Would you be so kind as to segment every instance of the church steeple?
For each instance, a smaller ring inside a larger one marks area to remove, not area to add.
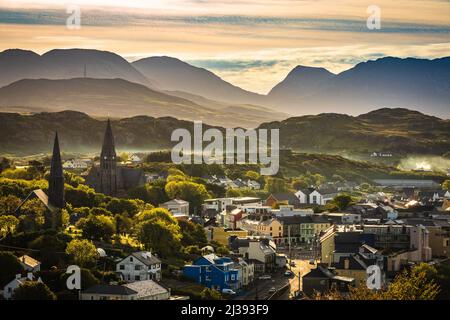
[[[113,134],[110,120],[108,119],[101,152],[100,159],[100,188],[102,193],[113,196],[117,193],[117,171],[116,154]]]
[[[61,160],[59,143],[57,131],[55,134],[53,152],[51,162],[50,172],[48,180],[49,187],[48,188],[48,195],[49,201],[54,207],[58,208],[62,208],[65,206],[64,193],[64,177],[62,165]]]

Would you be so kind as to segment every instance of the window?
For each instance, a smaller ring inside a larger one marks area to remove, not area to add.
[[[231,278],[232,281],[235,280],[235,275],[233,274],[232,273]]]
[[[207,266],[206,269],[207,272],[211,272],[211,267],[209,266]]]
[[[135,280],[138,281],[140,281],[141,280],[139,275],[137,275],[136,277],[135,275]]]
[[[128,261],[133,262],[133,257],[130,257],[130,260]]]
[[[317,196],[313,196],[313,203],[316,204],[317,202]]]
[[[210,276],[206,276],[205,279],[207,281],[211,281],[211,277]]]
[[[141,266],[139,265],[135,265],[135,268],[134,269],[138,271],[139,270],[141,270]]]
[[[120,265],[119,268],[121,270],[125,270],[125,265]]]

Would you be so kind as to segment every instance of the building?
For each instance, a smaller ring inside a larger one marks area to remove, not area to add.
[[[255,219],[247,218],[241,220],[241,229],[248,231],[248,234],[252,236],[259,236],[268,238],[272,239],[277,242],[279,242],[283,235],[283,231],[281,223],[275,218],[264,217],[266,218]]]
[[[188,278],[192,279],[192,280],[209,288],[217,290],[221,293],[223,289],[230,289],[237,292],[241,287],[239,269],[236,269],[234,263],[230,258],[224,257],[220,257],[214,254],[210,254],[203,256],[194,261],[192,265],[185,265],[183,269],[183,275]]]
[[[333,269],[329,269],[326,265],[319,265],[315,269],[311,269],[311,271],[302,277],[302,291],[306,296],[312,297],[316,293],[323,293],[328,291],[334,288],[341,292],[348,292],[350,286],[354,286],[355,282],[353,278],[343,276],[339,276],[335,273]]]
[[[272,194],[266,199],[265,204],[274,208],[277,206],[284,205],[289,205],[295,207],[293,208],[297,208],[301,205],[299,198],[293,193],[275,193],[277,194]]]
[[[40,270],[41,263],[37,260],[27,255],[24,255],[18,258],[18,259],[20,262],[25,271],[35,273],[35,272],[39,272]]]
[[[281,222],[283,230],[283,235],[278,243],[292,244],[301,243],[311,243],[318,239],[319,235],[330,227],[331,223],[320,215],[310,215],[306,216],[285,216],[277,217],[277,220]]]
[[[324,205],[331,200],[338,194],[338,190],[330,187],[330,188],[317,189],[315,188],[307,188],[298,190],[295,194],[299,200],[301,204],[318,205]]]
[[[144,280],[125,284],[123,286],[131,290],[136,292],[135,300],[170,300],[170,289],[166,288],[160,284],[152,280]]]
[[[184,216],[188,217],[189,215],[189,202],[179,199],[174,199],[166,202],[162,204],[160,204],[160,207],[164,208],[171,212],[174,217]]]
[[[69,160],[64,162],[63,167],[63,169],[70,170],[87,170],[89,165],[88,162],[78,159],[71,159]]]
[[[12,280],[4,286],[3,291],[3,298],[7,300],[12,299],[14,292],[14,290],[24,283],[28,281],[35,281],[33,273],[29,272],[28,272],[26,277],[22,277],[22,275],[21,274],[17,274],[13,280]],[[42,282],[41,278],[38,278],[37,282]]]
[[[239,276],[239,283],[240,281],[242,287],[246,287],[248,286],[254,281],[255,277],[255,264],[250,261],[251,260],[246,260],[242,258],[238,258],[238,260],[235,265],[235,269],[240,269]]]
[[[426,180],[404,179],[376,179],[374,180],[373,180],[376,184],[381,186],[384,187],[403,188],[407,187],[408,188],[430,188],[435,189],[440,187],[440,184],[432,180]]]
[[[275,209],[270,212],[277,217],[294,216],[306,216],[313,215],[314,213],[313,209],[295,209],[294,206],[290,205],[281,205],[280,204],[279,209]]]
[[[143,170],[124,166],[118,166],[113,133],[109,119],[108,119],[101,152],[100,157],[100,166],[93,166],[86,177],[86,183],[100,193],[111,196],[118,196],[125,195],[127,190],[144,185],[146,182],[145,176]]]
[[[274,270],[276,266],[276,251],[273,244],[271,244],[270,240],[265,238],[230,238],[230,246],[231,250],[239,254],[245,258],[243,259],[254,261],[259,261],[261,264],[255,264],[255,273],[261,273],[270,272]]]
[[[64,175],[61,160],[58,134],[55,133],[54,143],[50,169],[50,172],[48,178],[48,196],[43,190],[39,189],[33,190],[21,203],[15,211],[16,215],[19,215],[21,207],[28,201],[32,199],[38,199],[46,208],[44,215],[45,219],[44,227],[47,229],[58,229],[61,225],[61,209],[65,207],[64,182]]]
[[[161,267],[161,261],[153,254],[150,252],[143,251],[139,252],[135,252],[131,254],[116,264],[116,272],[120,274],[124,281],[130,282],[148,280],[153,280],[160,281],[162,276]]]
[[[80,292],[80,300],[137,300],[137,296],[138,292],[131,289],[125,286],[120,285],[102,284],[97,284],[86,289]]]
[[[247,237],[248,235],[248,231],[239,229],[226,229],[222,227],[215,227],[211,226],[206,228],[207,238],[210,241],[215,241],[225,246],[228,246],[230,237]]]

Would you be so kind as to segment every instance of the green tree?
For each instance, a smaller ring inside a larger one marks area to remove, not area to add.
[[[442,189],[445,190],[450,191],[450,180],[445,180],[442,184]]]
[[[80,240],[74,239],[68,244],[66,249],[66,253],[72,257],[74,262],[81,267],[90,266],[94,264],[97,260],[99,256],[97,250],[95,246],[91,241],[87,240]]]
[[[2,288],[8,283],[15,278],[15,275],[23,272],[23,269],[19,261],[16,256],[9,252],[4,251],[0,251],[0,264],[1,268],[0,277],[0,287]]]
[[[4,236],[10,233],[13,233],[19,224],[19,218],[18,220],[15,216],[9,215],[2,215],[4,216],[0,216],[0,236]]]
[[[284,179],[273,177],[267,177],[266,180],[265,188],[268,194],[269,193],[280,193],[287,192],[288,188],[286,183]]]
[[[250,170],[246,172],[245,175],[246,178],[257,181],[260,179],[260,175],[259,173],[255,171]]]
[[[131,231],[132,223],[132,219],[131,219],[127,216],[123,214],[122,215],[118,214],[114,216],[116,232],[118,234],[123,234],[128,233]]]
[[[177,198],[182,199],[190,203],[190,212],[195,214],[195,211],[200,209],[202,204],[205,199],[209,198],[209,195],[204,185],[188,181],[173,181],[167,183],[165,187],[165,191],[168,196],[173,199]]]
[[[303,189],[308,187],[308,185],[304,180],[300,179],[294,179],[291,184],[293,189],[296,190],[298,190]]]
[[[0,198],[0,215],[13,215],[18,206],[20,205],[21,201],[19,198],[13,195],[8,195]]]
[[[82,230],[83,237],[89,239],[93,240],[97,240],[110,241],[111,237],[115,234],[116,230],[116,226],[115,222],[113,218],[108,216],[102,215],[95,216],[91,214],[87,218],[83,218],[78,221],[76,227]]]
[[[179,227],[174,225],[168,224],[160,220],[155,220],[151,219],[143,222],[138,226],[137,236],[140,242],[144,244],[146,248],[155,252],[164,257],[169,257],[178,253],[181,247],[181,235],[179,231]]]
[[[177,223],[179,224],[182,236],[181,242],[183,246],[191,246],[196,245],[202,247],[207,245],[207,238],[206,233],[204,229],[201,225],[187,221],[181,220]]]
[[[177,221],[167,209],[163,208],[156,208],[149,210],[145,210],[137,216],[139,222],[148,221],[148,220],[157,221],[159,220],[167,224],[172,225],[177,225]]]
[[[56,296],[44,283],[36,281],[27,281],[23,283],[13,291],[13,300],[56,300]]]
[[[200,294],[200,298],[203,300],[221,300],[222,298],[221,293],[216,290],[208,288],[205,288]]]
[[[345,194],[342,194],[338,195],[332,200],[333,202],[341,211],[347,209],[352,203],[352,199],[350,195]]]

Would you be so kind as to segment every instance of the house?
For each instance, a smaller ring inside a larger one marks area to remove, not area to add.
[[[138,164],[136,163],[141,163],[142,161],[142,159],[136,154],[131,154],[129,157],[129,161],[131,161],[133,163]]]
[[[439,188],[440,184],[432,180],[427,180],[407,179],[374,179],[373,181],[378,185],[383,186],[381,187],[405,188],[405,187],[412,188]]]
[[[213,226],[205,228],[207,235],[207,239],[210,241],[215,241],[225,246],[228,246],[229,242],[229,238],[234,236],[239,237],[247,237],[248,235],[248,231],[239,229],[226,229],[222,227],[216,227]]]
[[[271,211],[276,217],[293,216],[306,216],[313,215],[314,213],[313,209],[295,209],[294,206],[290,205],[279,205],[279,209],[274,209]]]
[[[131,290],[136,292],[135,300],[170,300],[170,289],[166,288],[160,284],[152,280],[144,280],[125,284],[123,286]]]
[[[435,202],[442,201],[445,199],[449,199],[450,197],[450,191],[442,190],[433,190],[431,191],[420,191],[418,194],[418,200],[422,202],[423,203]]]
[[[116,272],[120,274],[124,281],[130,282],[146,280],[153,280],[160,281],[162,273],[161,272],[161,261],[153,254],[150,252],[143,251],[139,252],[135,252],[131,254],[116,264]]]
[[[320,205],[324,205],[328,202],[332,200],[338,193],[338,189],[330,187],[319,189],[314,188],[306,188],[298,190],[295,194],[299,200],[301,204]]]
[[[247,183],[247,187],[253,190],[260,190],[261,188],[261,184],[259,182],[252,180],[248,180]]]
[[[246,206],[262,206],[261,199],[256,197],[231,197],[227,198],[220,198],[208,199],[204,201],[202,208],[202,212],[204,213],[208,211],[212,211],[216,213],[216,214],[225,210],[227,206],[234,206],[237,208],[242,208]]]
[[[221,293],[223,289],[230,289],[237,292],[241,287],[239,269],[236,269],[234,263],[230,258],[224,257],[220,257],[214,254],[209,254],[201,257],[194,261],[192,265],[185,265],[183,269],[183,275],[188,278],[192,279],[192,280],[209,288],[217,290]]]
[[[20,262],[25,271],[35,273],[35,272],[39,272],[40,270],[41,263],[37,260],[27,255],[24,255],[18,258],[18,259]]]
[[[14,290],[24,283],[25,282],[30,281],[34,281],[34,277],[33,273],[29,272],[28,272],[26,277],[22,277],[22,275],[21,274],[17,274],[13,280],[12,280],[4,286],[3,291],[3,298],[7,300],[12,299],[14,292]],[[38,278],[37,282],[42,282],[41,278]]]
[[[277,220],[281,222],[283,229],[283,236],[278,243],[289,243],[293,244],[298,243],[311,243],[319,237],[320,233],[324,231],[330,227],[331,223],[320,215],[310,215],[306,216],[285,216],[277,217]]]
[[[255,219],[247,218],[241,220],[241,229],[248,231],[248,234],[254,236],[259,236],[268,238],[272,239],[277,242],[279,242],[283,234],[282,224],[275,218],[264,217],[266,218]]]
[[[267,206],[271,206],[273,208],[280,205],[290,205],[296,207],[294,208],[298,208],[301,204],[299,198],[293,193],[275,193],[277,194],[272,194],[266,199],[265,203]]]
[[[241,283],[242,287],[246,287],[252,283],[254,281],[255,277],[255,264],[250,261],[251,260],[246,260],[242,258],[238,258],[237,262],[235,263],[235,267],[236,269],[240,269],[239,276],[239,282]]]
[[[189,202],[179,199],[173,199],[159,205],[162,208],[164,208],[171,212],[174,217],[181,216],[189,216]]]
[[[69,160],[64,162],[63,166],[62,164],[63,169],[82,169],[84,170],[88,168],[89,166],[89,162],[83,160],[77,159],[71,159]]]
[[[253,261],[256,260],[264,265],[255,265],[255,272],[261,272],[261,273],[273,271],[275,269],[276,259],[276,251],[273,244],[271,244],[270,240],[266,238],[230,238],[230,247],[233,251],[238,253],[246,259],[249,259]]]
[[[138,292],[129,288],[125,286],[120,285],[102,284],[97,284],[86,289],[80,292],[80,300],[137,300],[137,296]]]
[[[339,276],[335,273],[333,269],[329,269],[326,265],[318,264],[316,269],[311,269],[311,271],[302,277],[302,290],[305,295],[309,296],[313,296],[315,292],[322,293],[326,292],[334,288],[341,292],[348,292],[350,286],[354,286],[355,281],[352,277]]]
[[[322,215],[331,221],[336,224],[348,224],[352,225],[355,224],[359,224],[363,221],[362,220],[361,214],[349,213],[326,213]]]

